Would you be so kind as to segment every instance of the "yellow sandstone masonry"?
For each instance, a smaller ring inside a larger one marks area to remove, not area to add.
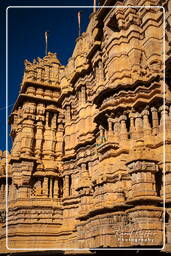
[[[166,242],[165,250],[171,251],[171,86],[170,80],[171,74],[171,0],[147,0],[127,0],[123,1],[107,0],[101,0],[99,5],[124,6],[126,8],[101,8],[91,14],[87,30],[77,39],[74,51],[66,66],[62,66],[55,53],[50,52],[42,59],[38,58],[31,63],[26,59],[24,74],[18,98],[9,119],[13,144],[8,160],[8,189],[5,183],[6,152],[0,152],[0,252],[7,252],[5,245],[5,186],[8,191],[8,244],[9,248],[84,248],[107,247],[161,247]],[[166,13],[166,53],[163,52],[163,27],[164,17],[162,8],[142,8],[126,7],[127,5],[138,6],[164,6]],[[163,204],[164,188],[163,177],[165,165],[166,215],[164,216]],[[167,241],[163,241],[163,222],[165,216]],[[163,53],[166,57],[166,79],[164,92],[164,72]],[[166,105],[162,105],[164,97]],[[165,145],[165,160],[163,154]]]

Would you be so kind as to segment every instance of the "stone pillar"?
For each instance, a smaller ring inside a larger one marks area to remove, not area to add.
[[[64,181],[64,197],[68,197],[69,195],[69,177],[70,176],[66,175]]]
[[[135,123],[136,137],[137,139],[142,137],[143,135],[143,125],[142,118],[141,114],[137,112],[135,115]]]
[[[53,144],[55,140],[55,135],[52,130],[53,129],[49,126],[49,122],[50,114],[49,112],[46,112],[46,121],[44,135],[44,136],[43,153],[47,160],[48,159],[52,159],[54,156],[54,150],[52,150]]]
[[[35,148],[35,152],[36,156],[38,156],[39,157],[42,152],[42,148],[43,134],[43,123],[44,117],[38,116],[36,118],[37,122],[36,126],[36,130],[35,141],[36,139]]]
[[[55,178],[54,183],[54,198],[57,199],[58,197],[58,192],[59,188],[58,183],[58,179]]]
[[[108,136],[109,142],[113,136],[113,132],[112,127],[113,126],[112,119],[110,118],[108,118]]]
[[[52,120],[51,121],[51,125],[47,131],[46,138],[47,138],[46,141],[46,149],[48,150],[49,154],[50,157],[54,157],[55,150],[56,138],[56,115],[54,112],[53,117],[51,116]],[[52,115],[52,113],[50,114]]]
[[[47,197],[48,195],[48,177],[44,177],[43,186],[43,195]]]
[[[115,118],[113,119],[114,127],[114,137],[117,142],[119,139],[120,127],[119,118]]]
[[[123,140],[127,140],[128,138],[128,133],[126,125],[126,121],[127,119],[126,115],[121,115],[120,118],[121,125],[120,130],[120,139]]]
[[[151,134],[151,128],[148,117],[149,115],[149,111],[148,110],[144,110],[142,113],[143,119],[143,126],[144,136],[150,136]]]
[[[169,112],[169,107],[165,105],[166,106],[162,105],[159,109],[160,113],[161,111],[160,127],[160,132],[163,132],[161,133],[165,132],[164,128],[168,129],[166,128],[168,128],[169,115],[168,110]],[[165,121],[165,125],[164,127],[164,123]]]
[[[135,139],[135,132],[136,134],[135,127],[135,122],[134,117],[135,119],[135,113],[130,112],[132,113],[129,114],[130,122],[130,137],[131,139]]]
[[[154,107],[151,108],[152,116],[152,127],[153,125],[152,129],[152,133],[153,135],[157,135],[159,131],[159,126],[158,113],[157,109]]]
[[[32,155],[33,151],[33,144],[35,133],[34,135],[34,131],[35,109],[35,103],[28,103],[26,102],[24,106],[24,110],[22,126],[21,131],[21,153],[25,153],[24,154],[29,156]]]
[[[57,131],[56,136],[56,142],[57,140],[56,146],[56,150],[55,150],[57,155],[63,155],[64,151],[63,153],[63,136],[64,128],[62,123],[60,123],[59,122]]]
[[[55,112],[52,119],[52,127],[51,125],[52,131],[51,130],[52,134],[52,139],[51,146],[52,154],[54,154],[55,150],[56,139],[56,135],[57,121],[57,115]]]
[[[49,126],[49,112],[47,111],[45,115],[45,128],[48,128]]]

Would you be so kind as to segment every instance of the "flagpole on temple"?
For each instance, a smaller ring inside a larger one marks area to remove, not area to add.
[[[80,10],[77,14],[78,20],[78,36],[82,35],[81,34],[81,12]]]
[[[47,56],[48,50],[48,31],[46,31],[45,34],[45,56]]]
[[[96,12],[96,0],[93,0],[93,12]]]

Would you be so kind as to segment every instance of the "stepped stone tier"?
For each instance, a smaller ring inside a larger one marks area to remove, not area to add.
[[[6,245],[5,199],[4,192],[6,187],[8,194],[8,247],[24,249],[31,248],[48,250],[54,248],[88,248],[111,247],[139,247],[162,248],[165,243],[163,250],[171,251],[171,79],[171,0],[149,0],[100,1],[100,5],[122,6],[125,8],[101,8],[90,15],[90,21],[86,31],[77,39],[74,51],[66,66],[62,66],[55,53],[50,52],[43,59],[39,58],[32,63],[26,59],[24,74],[19,94],[9,119],[13,144],[10,154],[6,152],[1,153],[0,182],[0,236],[1,252],[7,252]],[[8,188],[5,181],[6,176],[5,171],[6,162],[8,162]],[[129,6],[148,6],[147,8],[125,7]],[[150,6],[163,6],[165,10],[165,16],[162,8]],[[163,28],[164,18],[166,23],[165,32]],[[164,81],[164,70],[166,66],[166,78]],[[164,54],[166,63],[164,67]]]

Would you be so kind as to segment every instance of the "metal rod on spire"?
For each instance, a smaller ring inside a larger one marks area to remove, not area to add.
[[[77,14],[78,18],[78,36],[82,35],[81,34],[81,13],[83,12],[79,11]]]
[[[46,31],[45,34],[45,56],[47,56],[48,52],[48,33],[50,32]]]
[[[93,0],[93,12],[96,12],[96,0]]]

